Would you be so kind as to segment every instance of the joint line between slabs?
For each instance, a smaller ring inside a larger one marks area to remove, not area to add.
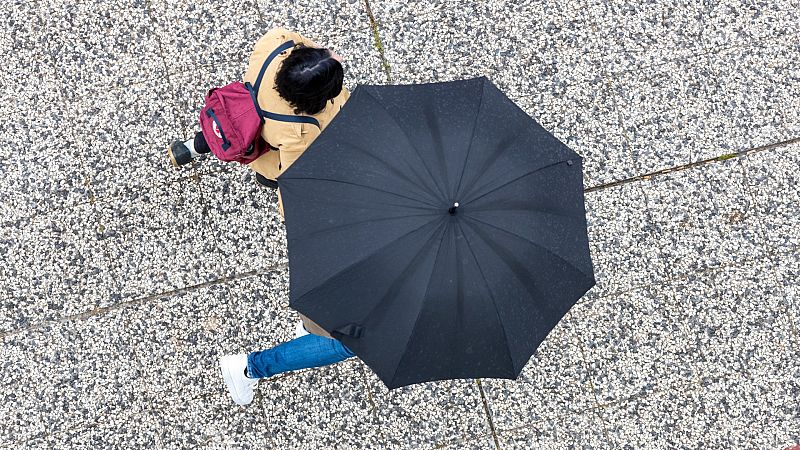
[[[0,339],[30,331],[36,330],[44,327],[50,325],[85,319],[104,314],[108,312],[157,300],[177,295],[195,292],[204,288],[223,284],[230,281],[236,281],[273,272],[282,269],[288,268],[288,264],[281,264],[261,270],[254,270],[228,277],[221,278],[173,290],[150,295],[145,297],[117,303],[109,306],[96,308],[92,310],[59,318],[52,320],[40,322],[27,327],[0,333]]]
[[[475,382],[478,388],[481,397],[482,403],[487,420],[490,427],[492,437],[495,444],[497,450],[501,450],[495,426],[492,417],[491,411],[480,379],[475,379]]]
[[[599,401],[596,388],[594,382],[594,376],[587,358],[583,339],[579,337],[578,344],[580,349],[582,362],[589,376],[588,381],[590,386],[592,397],[594,401],[594,408],[592,408],[592,414],[596,414],[596,416],[600,421],[606,441],[611,446],[611,440],[605,418],[603,417],[602,412],[604,409]]]
[[[647,180],[653,177],[665,175],[675,172],[686,170],[712,163],[745,156],[751,154],[791,145],[796,143],[800,143],[800,137],[749,149],[738,152],[725,154],[704,160],[664,169],[646,174],[640,175],[625,179],[611,182],[584,189],[584,193],[588,193],[604,189],[618,186],[638,181]]]
[[[364,0],[364,4],[369,18],[371,30],[373,34],[374,44],[379,53],[381,61],[382,67],[386,75],[388,83],[392,83],[391,68],[386,57],[382,41],[380,37],[379,28],[370,5],[369,0]]]

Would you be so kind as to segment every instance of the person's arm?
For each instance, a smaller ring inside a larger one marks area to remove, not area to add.
[[[279,175],[291,166],[302,154],[320,133],[314,125],[306,124],[293,125],[291,133],[282,133],[278,145],[279,149],[280,165]],[[281,217],[284,217],[284,212],[280,190],[278,188],[278,210]]]
[[[287,133],[282,136],[279,144],[280,166],[280,175],[284,172],[297,160],[320,133],[316,126],[309,124],[293,124],[293,133]]]

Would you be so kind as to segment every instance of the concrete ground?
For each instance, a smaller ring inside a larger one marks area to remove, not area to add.
[[[1,366],[0,448],[180,448],[395,449],[668,448],[781,449],[800,442],[800,294],[800,190],[800,5],[797,0],[649,0],[629,3],[613,0],[394,1],[366,0],[136,0],[128,2],[43,0],[6,0],[0,11],[4,70],[0,71],[0,303]],[[241,77],[253,42],[272,26],[286,26],[335,49],[346,58],[346,83],[412,83],[486,75],[535,119],[585,158],[588,220],[597,284],[554,329],[517,381],[484,379],[432,383],[390,391],[357,359],[320,369],[293,373],[262,383],[251,406],[236,407],[226,394],[216,365],[218,355],[264,348],[290,339],[297,316],[289,307],[285,232],[277,214],[275,195],[257,187],[246,168],[205,160],[183,171],[170,168],[162,150],[169,140],[192,132],[205,90]]]

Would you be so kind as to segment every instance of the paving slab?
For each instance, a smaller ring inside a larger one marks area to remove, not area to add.
[[[155,437],[157,443],[163,447],[185,447],[219,449],[239,449],[278,448],[270,434],[273,425],[255,406],[241,407],[233,404],[227,392],[215,392],[201,398],[180,400],[162,404],[159,408],[150,411],[146,419],[157,425]]]
[[[159,78],[150,68],[163,67],[159,41],[156,36],[156,26],[151,22],[146,0],[139,0],[118,4],[94,0],[78,2],[59,0],[38,1],[47,26],[41,33],[41,38],[49,48],[58,74],[73,90],[67,93],[79,96],[82,88],[89,87],[97,89],[112,86],[128,86],[143,80]]]
[[[493,79],[507,78],[509,84],[529,88],[532,84],[547,91],[554,87],[594,78],[599,66],[582,50],[581,45],[588,19],[580,2],[528,1],[472,2],[456,1],[436,2],[416,1],[402,6],[392,1],[372,1],[371,3],[395,82],[403,83],[443,81],[484,75]]]
[[[250,351],[286,340],[292,335],[297,315],[280,304],[288,293],[281,288],[287,284],[286,273],[278,271],[171,297],[131,304],[77,321],[65,321],[5,337],[2,348],[3,364],[7,368],[2,387],[3,414],[10,422],[9,434],[3,435],[4,443],[34,439],[67,439],[76,445],[85,440],[111,440],[110,433],[124,432],[123,436],[142,434],[143,443],[162,440],[168,443],[217,438],[213,426],[225,428],[226,421],[243,420],[225,390],[217,361],[220,354]],[[257,406],[247,413],[260,425],[249,431],[257,431],[266,423]],[[249,430],[234,429],[226,431],[231,437]],[[125,421],[143,424],[125,431]],[[192,433],[200,427],[206,435]]]
[[[800,287],[796,282],[800,277],[800,256],[796,253],[780,253],[775,256],[773,260],[773,268],[775,269],[776,285],[781,287],[780,292],[788,303],[788,321],[794,332],[790,341],[795,353],[800,352]]]
[[[11,98],[24,95],[29,96],[39,90],[38,83],[31,82],[33,74],[37,73],[42,79],[44,74],[39,74],[38,66],[51,67],[54,63],[47,41],[43,42],[41,35],[47,28],[49,24],[48,19],[42,12],[39,4],[22,0],[14,0],[7,3],[7,7],[0,13],[0,25],[5,31],[0,39],[0,48],[3,52],[5,69],[0,75],[0,94],[7,98]],[[6,112],[11,102],[4,101],[2,113]],[[54,77],[55,71],[46,74],[48,79]],[[21,117],[16,118],[24,124]],[[9,114],[8,119],[15,115]],[[31,64],[34,60],[38,64]],[[7,125],[4,120],[2,125]]]
[[[364,375],[365,367],[361,361],[354,358],[329,366],[301,371],[286,377],[277,377],[273,380],[260,383],[258,401],[263,408],[263,413],[270,425],[267,431],[275,448],[386,448],[385,428],[380,427],[376,419],[368,385]]]
[[[37,215],[43,214],[87,202],[91,199],[86,166],[82,158],[79,141],[75,139],[69,130],[58,127],[58,123],[63,122],[68,113],[61,111],[52,111],[45,113],[32,112],[30,116],[41,120],[38,125],[18,127],[12,124],[1,131],[7,136],[13,136],[18,131],[20,136],[28,136],[17,152],[10,146],[4,146],[8,151],[7,157],[0,162],[3,178],[0,182],[0,194],[4,200],[0,209],[0,221],[7,226],[13,225]],[[45,96],[35,96],[21,101],[36,103],[47,100]],[[43,131],[46,126],[53,127],[47,132]],[[56,100],[55,105],[63,104]]]
[[[56,198],[70,188],[67,205],[90,196],[117,192],[148,179],[166,178],[167,172],[149,157],[154,151],[152,137],[165,135],[165,124],[174,121],[168,116],[164,117],[161,102],[164,96],[157,93],[164,85],[164,67],[144,2],[136,2],[121,8],[101,2],[75,4],[61,1],[49,1],[40,3],[32,13],[34,26],[40,27],[36,43],[21,45],[30,49],[28,67],[35,68],[31,61],[52,67],[41,81],[38,74],[19,81],[29,84],[31,79],[37,79],[37,91],[33,97],[24,97],[26,113],[19,116],[25,118],[30,151],[19,152],[18,174],[21,179],[14,183],[32,191],[44,194],[53,193]],[[37,160],[49,160],[52,164],[36,164]]]
[[[160,44],[160,52],[166,67],[181,70],[202,70],[203,66],[222,65],[240,66],[245,61],[255,41],[275,24],[281,23],[282,16],[266,16],[263,23],[255,0],[236,1],[230,0],[216,1],[204,0],[197,2],[186,2],[179,0],[154,0],[147,3],[155,29],[155,34]]]
[[[607,83],[599,78],[594,81],[567,86],[551,93],[533,90],[526,94],[510,94],[526,112],[561,141],[583,157],[584,183],[587,188],[630,178],[639,174],[627,136],[620,130],[620,118],[618,110],[618,100]]]
[[[501,449],[524,450],[535,448],[544,450],[570,448],[613,448],[607,436],[603,422],[597,411],[589,410],[582,413],[575,413],[536,423],[510,431],[497,433]]]
[[[517,380],[483,379],[482,384],[490,410],[495,429],[502,431],[524,428],[536,423],[557,421],[560,417],[585,412],[595,406],[589,369],[584,362],[584,355],[581,349],[580,336],[587,331],[578,327],[583,322],[583,318],[576,318],[575,314],[584,312],[574,307],[548,335],[528,362]]]
[[[216,233],[211,227],[211,219],[206,213],[202,192],[198,183],[190,179],[149,189],[135,190],[125,195],[95,204],[97,217],[98,239],[103,242],[98,254],[105,257],[107,262],[99,276],[94,278],[97,290],[110,296],[111,300],[134,299],[200,284],[218,279],[224,272],[218,264]]]
[[[2,384],[2,415],[4,424],[1,438],[3,446],[25,446],[27,441],[78,428],[89,428],[100,416],[133,413],[143,409],[142,394],[146,388],[141,378],[142,367],[135,362],[122,335],[118,333],[124,320],[117,314],[84,322],[77,328],[74,323],[63,322],[4,338],[2,346],[4,373]]]
[[[742,164],[746,172],[748,189],[753,197],[753,210],[763,228],[769,249],[773,252],[797,254],[800,249],[800,214],[798,214],[798,199],[800,195],[800,176],[797,169],[800,165],[800,142],[788,146],[752,154],[743,159]]]
[[[366,374],[376,412],[377,425],[385,436],[386,446],[394,448],[431,448],[476,440],[491,433],[491,429],[485,413],[479,389],[475,380],[451,380],[415,385],[388,390],[372,371],[367,369]]]
[[[638,70],[732,46],[747,46],[760,40],[772,39],[792,34],[797,15],[795,1],[777,1],[757,5],[745,0],[727,0],[719,2],[699,2],[688,0],[650,0],[644,3],[607,2],[600,0],[589,0],[585,6],[591,13],[592,30],[585,47],[590,49],[608,70],[615,73]]]
[[[65,212],[56,211],[2,226],[0,244],[3,251],[3,263],[0,267],[0,276],[4,280],[0,292],[0,297],[7,307],[0,309],[0,331],[7,332],[88,310],[99,304],[99,299],[89,295],[89,281],[92,276],[106,270],[102,265],[107,262],[98,248],[96,222],[91,205],[86,204]]]
[[[708,378],[695,385],[685,385],[672,387],[610,406],[601,412],[608,426],[613,448],[628,449],[685,448],[787,448],[800,442],[800,412],[794,399],[800,390],[795,379],[774,383],[766,383],[759,380],[739,376],[719,379]]]
[[[593,26],[588,45],[610,72],[624,72],[664,63],[669,60],[687,57],[702,52],[704,48],[701,38],[704,26],[703,17],[707,12],[708,8],[705,2],[693,2],[689,0],[651,0],[639,3],[607,2],[600,0],[589,0],[585,6],[591,14]]]
[[[270,18],[276,18],[276,23],[280,26],[296,32],[326,47],[332,47],[338,52],[338,46],[347,46],[347,42],[353,40],[354,36],[365,34],[371,36],[371,25],[365,3],[359,0],[304,0],[275,2],[267,0],[258,0],[258,6],[262,17],[266,20]],[[362,47],[360,51],[367,53],[375,48]]]
[[[322,45],[331,47],[351,62],[371,58],[374,64],[380,61],[376,50],[370,45],[372,36],[365,10],[360,2],[286,2],[247,1],[243,4],[205,1],[189,4],[172,0],[152,1],[151,8],[156,22],[162,30],[157,33],[162,43],[163,55],[170,73],[235,69],[244,71],[254,44],[264,34],[272,28],[280,26],[299,33]],[[234,20],[230,20],[230,11],[239,11]],[[351,50],[359,48],[359,54]]]
[[[759,377],[777,367],[786,367],[787,371],[777,374],[777,380],[795,376],[789,369],[798,356],[796,342],[787,312],[791,306],[785,292],[786,286],[773,276],[774,261],[769,259],[741,268],[726,268],[679,281],[673,286],[655,286],[632,291],[622,295],[605,297],[576,307],[572,312],[592,324],[582,336],[586,336],[587,359],[593,370],[595,389],[600,402],[610,402],[637,395],[638,391],[658,390],[673,385],[695,382],[705,376],[722,376],[732,372]]]
[[[219,357],[225,354],[238,354],[265,349],[292,339],[298,315],[281,304],[288,295],[285,287],[289,275],[279,270],[207,287],[185,294],[143,303],[127,310],[124,328],[131,343],[130,347],[142,369],[142,378],[147,381],[147,390],[141,395],[165,404],[193,402],[209,395],[227,394],[219,368]],[[233,410],[239,409],[228,396],[220,404]]]
[[[463,449],[472,450],[496,450],[497,446],[492,436],[486,436],[443,446],[433,447],[438,450],[459,450]]]
[[[151,409],[130,410],[131,416],[104,416],[89,426],[81,427],[31,440],[24,443],[31,448],[57,448],[66,444],[74,448],[205,448],[218,449],[241,448],[262,448],[274,445],[265,431],[270,429],[264,417],[246,408],[231,409],[229,405],[221,406],[225,394],[213,394],[206,397],[173,404],[151,405]]]
[[[282,217],[278,214],[276,190],[259,185],[249,169],[238,165],[225,172],[217,172],[201,176],[200,180],[205,214],[215,241],[215,262],[218,272],[223,276],[231,276],[272,267],[288,265],[286,232]]]
[[[800,103],[796,100],[800,95],[800,70],[796,63],[800,55],[800,33],[754,43],[746,47],[733,47],[709,56],[709,68],[715,75],[716,93],[710,100],[713,110],[709,118],[712,124],[713,147],[696,151],[691,160],[698,160],[766,145],[800,137]]]
[[[730,151],[718,150],[719,143],[726,141],[714,133],[718,123],[714,119],[714,99],[719,96],[715,72],[709,68],[710,63],[707,55],[702,55],[669,62],[613,76],[610,82],[620,119],[620,127],[629,142],[637,174],[646,174],[662,169],[686,164],[706,157],[709,152],[715,152],[719,155]]]
[[[661,257],[661,249],[656,228],[648,211],[647,198],[641,185],[636,182],[612,187],[600,189],[586,194],[586,210],[590,249],[597,284],[588,293],[596,297],[661,282],[668,278],[667,269]]]
[[[42,64],[46,64],[45,48],[35,47],[35,43],[23,43],[15,42],[23,56],[10,57],[9,70],[0,75],[0,131],[6,141],[0,148],[0,171],[3,175],[0,185],[0,195],[4,199],[0,207],[0,222],[9,223],[38,214],[84,202],[89,199],[89,192],[86,186],[86,171],[77,140],[67,123],[75,122],[75,115],[61,95],[68,86],[54,73],[39,74],[24,58],[35,60],[42,57]],[[30,31],[17,29],[23,36]],[[15,19],[15,25],[23,21]],[[30,23],[37,23],[33,17]],[[36,78],[35,85],[30,82]]]
[[[651,178],[642,182],[661,251],[659,258],[667,267],[671,277],[686,276],[708,268],[713,268],[725,265],[738,265],[764,257],[769,249],[762,224],[765,219],[754,206],[754,199],[749,189],[743,166],[746,157],[731,159]]]
[[[380,25],[379,32],[387,61],[391,69],[392,81],[397,84],[419,83],[450,80],[480,76],[486,71],[480,62],[486,59],[489,52],[475,53],[479,42],[489,42],[481,38],[482,31],[475,27],[482,7],[480,3],[461,2],[455,7],[438,9],[433,13],[429,13],[418,17],[405,11],[400,11],[396,17],[386,13],[380,2],[370,2],[376,20]],[[408,5],[424,9],[425,3]]]
[[[227,393],[215,393],[200,398],[186,399],[172,403],[150,403],[144,408],[130,409],[127,414],[103,416],[89,426],[81,427],[31,440],[25,444],[33,448],[57,448],[68,444],[72,448],[215,448],[221,449],[236,448],[262,448],[271,446],[272,442],[265,433],[269,426],[264,417],[251,409],[238,407],[234,408],[227,404]]]
[[[627,398],[642,392],[657,389],[663,386],[699,379],[707,368],[697,362],[695,355],[698,348],[688,345],[690,337],[683,315],[681,305],[677,303],[669,287],[662,285],[652,285],[623,293],[599,298],[591,302],[581,303],[572,310],[581,331],[580,336],[591,375],[591,381],[598,403],[603,404]]]
[[[701,38],[705,46],[712,49],[721,47],[740,46],[747,46],[755,42],[773,38],[779,38],[791,36],[796,30],[795,24],[798,19],[798,2],[794,0],[783,0],[760,3],[754,3],[747,0],[724,0],[706,3],[707,11],[702,18],[704,26]]]
[[[50,434],[40,435],[30,439],[21,444],[26,448],[60,448],[66,445],[75,448],[158,448],[159,444],[162,448],[164,443],[160,436],[160,430],[157,426],[157,422],[152,419],[153,412],[147,409],[147,405],[128,405],[126,414],[121,416],[115,414],[102,416],[82,426],[76,426],[62,430],[55,430]],[[137,419],[131,421],[131,416]]]
[[[793,339],[794,334],[788,313],[793,304],[787,293],[788,286],[782,283],[786,277],[777,278],[776,271],[780,269],[772,257],[741,267],[727,267],[717,271],[680,280],[674,284],[674,294],[682,309],[682,321],[688,330],[689,339],[685,346],[691,350],[692,358],[702,363],[702,373],[707,376],[721,376],[733,372],[763,379],[769,374],[773,374],[778,378],[765,380],[771,382],[798,376],[791,368],[800,366],[797,361],[800,355]]]
[[[148,68],[159,74],[157,78],[151,79],[120,89],[86,87],[80,91],[81,97],[75,100],[76,119],[65,124],[73,130],[78,150],[85,161],[92,195],[99,198],[120,196],[140,188],[177,181],[184,173],[173,169],[166,154],[166,149],[169,142],[181,134],[181,128],[175,116],[175,109],[168,93],[164,69],[157,66]]]
[[[8,255],[0,272],[6,281],[1,291],[4,300],[13,302],[16,307],[3,310],[3,331],[10,331],[40,322],[82,313],[90,310],[214,280],[231,271],[218,265],[219,254],[215,231],[210,228],[211,218],[205,215],[199,185],[191,179],[146,190],[132,191],[126,195],[93,204],[86,204],[64,211],[56,211],[15,224],[2,226],[2,246]]]

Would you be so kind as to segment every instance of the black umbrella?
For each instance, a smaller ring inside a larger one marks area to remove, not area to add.
[[[470,378],[516,378],[537,347],[566,312],[594,283],[585,219],[581,158],[530,118],[484,77],[476,79],[419,85],[359,86],[336,118],[295,163],[279,179],[287,231],[290,273],[290,306],[328,330],[374,370],[388,388],[441,379]]]

